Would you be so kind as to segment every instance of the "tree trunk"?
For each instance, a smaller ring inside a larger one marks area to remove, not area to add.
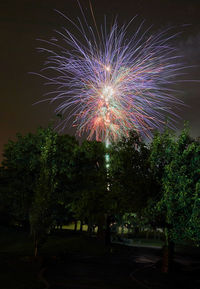
[[[30,231],[30,224],[29,220],[26,220],[22,221],[22,227],[23,231],[28,232]]]
[[[87,231],[90,237],[92,234],[92,229],[93,231],[92,224],[92,223],[90,219],[88,221],[88,230]]]
[[[103,216],[99,217],[98,224],[97,238],[102,241],[104,242],[105,240],[105,215],[101,215]]]
[[[83,223],[81,219],[80,224],[80,232],[84,231],[83,230]]]
[[[172,271],[172,267],[174,252],[174,242],[170,240],[169,235],[168,229],[166,227],[165,232],[166,243],[165,246],[163,248],[162,264],[161,271],[163,273],[168,273]]]
[[[74,231],[77,231],[77,220],[75,220],[74,223]]]
[[[106,223],[105,238],[105,245],[108,246],[111,244],[111,232],[110,228],[111,220],[110,216],[107,215],[106,218]]]
[[[135,226],[134,231],[135,238],[137,238],[139,233],[139,229],[140,228],[136,227]]]
[[[38,237],[36,233],[34,233],[34,256],[37,257],[38,255]]]

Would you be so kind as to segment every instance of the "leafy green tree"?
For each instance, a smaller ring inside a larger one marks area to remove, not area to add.
[[[165,167],[163,178],[163,196],[160,205],[165,208],[166,214],[166,221],[169,226],[169,230],[170,238],[175,241],[178,240],[191,239],[199,243],[200,243],[199,234],[200,236],[199,225],[200,224],[196,215],[199,207],[199,200],[200,196],[199,192],[200,174],[200,144],[192,139],[190,138],[188,130],[184,129],[175,143],[171,161]]]
[[[147,210],[150,220],[154,219],[156,223],[161,225],[164,229],[166,240],[166,246],[165,257],[163,261],[163,271],[167,272],[170,268],[171,264],[170,256],[173,242],[176,241],[190,239],[199,242],[199,220],[198,216],[199,202],[199,192],[200,152],[199,142],[195,141],[189,136],[189,132],[187,128],[185,128],[178,138],[166,131],[163,134],[157,133],[154,138],[151,147],[151,151],[150,160],[159,189],[155,197],[150,200]]]
[[[45,240],[48,231],[53,221],[52,216],[53,201],[54,201],[53,195],[55,191],[56,184],[56,180],[55,178],[57,170],[57,167],[55,159],[56,149],[57,151],[56,143],[57,135],[49,128],[46,133],[45,141],[41,148],[41,153],[40,160],[41,164],[40,171],[40,175],[38,180],[36,184],[34,200],[32,206],[30,216],[31,230],[34,236],[35,252],[36,257],[38,253],[38,250]]]
[[[146,223],[150,224],[153,228],[157,227],[166,228],[166,213],[164,209],[159,208],[160,201],[163,195],[163,179],[165,167],[170,163],[173,157],[174,145],[174,135],[170,134],[168,130],[165,130],[163,133],[155,132],[153,140],[150,145],[150,153],[149,158],[150,166],[153,182],[152,190],[153,192],[147,200],[147,205],[144,209],[143,212],[144,217],[146,217]]]
[[[17,134],[16,141],[10,141],[5,145],[4,149],[2,167],[6,174],[6,178],[5,182],[7,182],[5,185],[9,198],[7,198],[12,214],[13,221],[25,227],[29,227],[29,213],[32,202],[34,196],[35,184],[36,179],[39,177],[40,169],[40,159],[41,147],[45,134],[45,129],[39,128],[35,134],[30,133],[24,136]]]
[[[74,136],[64,135],[57,135],[56,145],[57,149],[55,155],[54,154],[55,161],[57,165],[57,170],[55,178],[56,178],[57,185],[55,189],[54,196],[54,206],[53,210],[54,218],[54,224],[59,225],[60,227],[73,219],[72,204],[76,196],[76,188],[79,181],[76,176],[76,170],[78,169],[76,165],[76,155],[79,148],[78,143]]]
[[[196,184],[195,191],[194,195],[193,196],[192,213],[191,213],[187,228],[187,237],[192,240],[199,246],[200,244],[200,181],[198,180]]]
[[[41,177],[41,168],[42,164],[41,159],[41,155],[44,144],[50,133],[53,134],[53,130],[50,128],[38,128],[35,134],[29,133],[23,136],[18,133],[15,141],[10,141],[5,145],[4,152],[4,157],[0,176],[2,185],[0,189],[1,209],[2,214],[6,212],[6,208],[9,208],[8,212],[13,223],[29,229],[29,217],[32,204],[35,199],[36,186],[38,185],[38,181]],[[53,195],[54,201],[53,213],[55,220],[55,224],[59,222],[59,226],[68,218],[67,214],[71,215],[71,209],[68,208],[72,202],[75,183],[75,179],[74,175],[75,169],[75,152],[78,146],[78,143],[74,137],[67,135],[57,135],[56,142],[53,146],[57,149],[54,153],[54,162],[58,168],[55,175],[55,179],[57,184]],[[62,211],[63,215],[61,218],[61,212]],[[60,211],[57,210],[59,206]]]
[[[117,143],[112,145],[110,153],[110,173],[111,183],[112,205],[113,213],[115,212],[123,214],[126,213],[139,213],[146,203],[146,201],[151,193],[152,180],[150,168],[148,158],[149,160],[149,149],[147,145],[140,139],[137,133],[133,131],[128,138],[124,138]]]
[[[106,190],[106,179],[105,156],[105,149],[104,144],[99,142],[93,141],[84,141],[80,147],[77,151],[76,156],[76,164],[75,179],[76,187],[75,198],[73,202],[73,208],[77,218],[81,220],[88,220],[89,231],[94,224],[99,225],[99,229],[101,226],[101,221],[104,216],[106,212],[105,202]]]

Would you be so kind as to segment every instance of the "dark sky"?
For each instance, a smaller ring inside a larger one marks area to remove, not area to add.
[[[17,132],[24,134],[31,131],[35,131],[39,125],[45,126],[54,116],[53,110],[55,107],[47,103],[47,102],[33,106],[34,103],[44,98],[44,93],[48,92],[48,88],[44,86],[41,78],[31,75],[27,72],[39,72],[43,65],[45,58],[35,50],[40,45],[36,38],[49,39],[54,35],[53,30],[56,29],[61,30],[62,27],[69,24],[53,10],[56,9],[61,11],[68,16],[73,19],[80,13],[76,0],[0,0],[0,31],[1,47],[0,60],[1,66],[0,87],[1,91],[0,104],[1,111],[0,112],[1,134],[0,143],[0,161],[3,145],[10,139],[14,139]],[[105,14],[111,19],[117,15],[120,23],[126,22],[137,14],[140,20],[145,19],[147,27],[153,24],[153,30],[158,30],[170,25],[176,25],[177,29],[183,33],[176,39],[176,44],[184,58],[185,65],[195,65],[195,67],[188,69],[186,79],[200,80],[200,0],[91,0],[98,23],[102,21]],[[189,107],[184,109],[180,114],[181,118],[177,126],[178,130],[183,127],[184,120],[189,120],[191,127],[192,136],[200,136],[200,83],[188,82],[179,86],[182,91],[181,97]],[[89,2],[85,0],[80,1],[84,9],[89,10]],[[72,132],[69,128],[65,132]]]

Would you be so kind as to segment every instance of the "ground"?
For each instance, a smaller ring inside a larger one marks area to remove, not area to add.
[[[198,249],[190,248],[190,253],[186,250],[177,249],[175,256],[174,271],[169,276],[160,273],[160,269],[161,249],[146,245],[146,247],[134,246],[123,246],[119,244],[115,244],[109,247],[105,248],[103,243],[94,238],[90,238],[84,233],[82,234],[71,231],[61,232],[55,235],[50,236],[47,242],[42,249],[39,257],[35,259],[33,256],[33,242],[28,233],[18,232],[14,229],[5,229],[0,231],[2,236],[0,243],[0,289],[40,289],[44,288],[57,289],[127,289],[131,288],[138,289],[144,288],[159,289],[165,289],[169,288],[180,289],[196,289],[200,288],[200,279],[199,275],[200,263],[199,259],[200,253]]]

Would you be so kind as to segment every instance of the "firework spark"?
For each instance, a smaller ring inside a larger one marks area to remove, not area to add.
[[[135,129],[139,134],[151,137],[152,129],[159,129],[165,124],[166,112],[173,128],[173,121],[176,116],[173,112],[173,107],[182,103],[173,96],[174,91],[170,86],[175,83],[176,76],[181,74],[182,66],[179,60],[179,56],[175,56],[176,51],[170,43],[175,36],[168,36],[169,30],[150,35],[149,29],[142,33],[143,25],[139,26],[129,38],[128,25],[119,27],[116,20],[108,32],[106,21],[98,32],[85,22],[76,24],[67,18],[75,27],[79,35],[75,35],[67,29],[57,33],[64,43],[60,46],[57,37],[46,43],[53,45],[51,49],[41,49],[48,53],[48,60],[44,69],[50,73],[43,75],[48,80],[48,84],[54,85],[52,101],[60,101],[56,111],[64,116],[62,123],[63,129],[70,121],[76,128],[79,135],[87,133],[89,139],[95,139],[99,141],[115,140],[124,135],[128,135],[130,130]]]

